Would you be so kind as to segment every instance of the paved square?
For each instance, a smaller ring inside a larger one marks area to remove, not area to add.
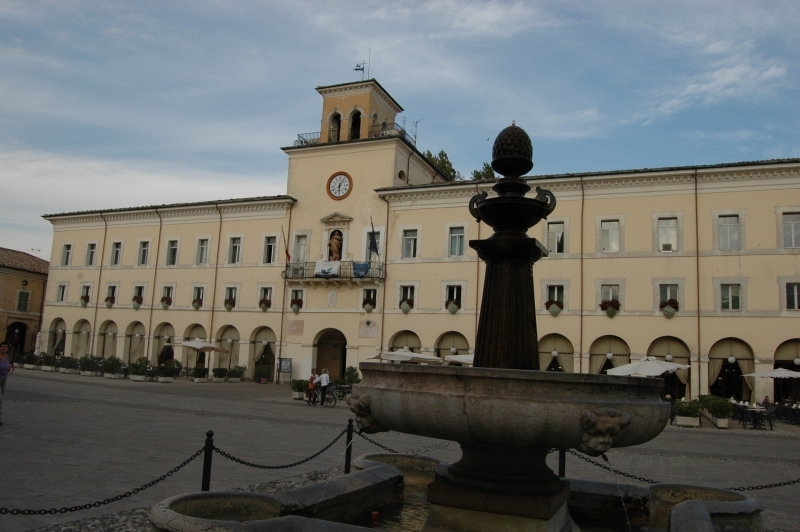
[[[306,458],[326,445],[344,429],[350,413],[344,403],[333,409],[308,407],[303,401],[291,401],[288,386],[246,383],[200,384],[180,380],[170,384],[142,383],[19,370],[10,376],[3,407],[5,425],[0,428],[0,443],[2,447],[0,507],[32,509],[80,505],[123,493],[161,476],[203,446],[206,430],[214,430],[216,446],[240,458],[263,464],[285,464]],[[634,448],[609,451],[610,466],[650,479],[725,487],[765,484],[800,478],[800,429],[779,424],[775,432],[714,429],[707,421],[703,429],[667,428],[657,439]],[[200,490],[202,460],[196,460],[174,476],[140,494],[92,510],[44,516],[0,516],[0,530],[16,532],[134,508],[145,507],[171,495]],[[235,488],[343,464],[344,440],[314,460],[293,468],[267,471],[244,467],[214,454],[211,489]],[[800,485],[751,492],[764,503],[768,530],[800,531]],[[440,444],[428,454],[452,463],[460,456],[459,447],[434,440],[395,433],[377,434],[374,439],[398,451]],[[568,454],[567,477],[614,482],[613,475]],[[354,456],[377,449],[358,437],[354,444]],[[549,462],[555,470],[557,457],[551,454]],[[631,480],[620,478],[620,482],[641,484]]]

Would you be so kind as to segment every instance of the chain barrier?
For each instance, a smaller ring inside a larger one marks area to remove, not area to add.
[[[215,446],[213,448],[214,452],[228,459],[245,466],[261,469],[284,469],[293,467],[305,463],[322,454],[334,445],[343,435],[347,433],[347,429],[344,429],[337,437],[321,450],[307,458],[294,463],[283,465],[273,466],[257,464],[246,461],[235,457]]]
[[[800,483],[800,478],[795,480],[788,481],[777,483],[771,484],[758,486],[736,487],[725,488],[734,491],[751,491],[791,485],[795,484]]]
[[[661,482],[634,475],[618,470],[597,462],[591,459],[586,457],[571,449],[567,451],[578,458],[603,469],[622,476],[643,482],[651,484],[657,484]],[[605,460],[608,459],[603,455]]]
[[[48,509],[30,510],[25,510],[4,508],[0,508],[0,515],[10,514],[11,515],[32,515],[61,514],[94,508],[109,504],[126,498],[139,493],[159,483],[177,472],[202,454],[204,450],[200,449],[181,464],[156,479],[137,488],[114,497],[83,505],[77,506]]]
[[[359,430],[356,434],[365,440],[391,453],[398,454],[398,451],[396,451],[366,436],[360,431]]]

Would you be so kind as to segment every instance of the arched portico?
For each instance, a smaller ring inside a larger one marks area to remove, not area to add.
[[[317,371],[321,374],[323,369],[327,369],[332,381],[343,377],[345,370],[347,340],[343,333],[336,329],[325,329],[318,333],[314,343],[314,354],[313,358]]]
[[[469,354],[469,345],[468,341],[464,335],[455,331],[449,331],[440,336],[436,343],[436,356],[437,356],[443,359],[450,355],[465,355]]]
[[[408,330],[404,330],[396,333],[391,339],[389,345],[389,351],[397,351],[402,350],[407,346],[409,351],[416,353],[420,353],[421,349],[421,342],[419,336],[413,332]]]
[[[125,333],[123,355],[123,361],[126,363],[131,363],[145,356],[144,351],[146,339],[146,333],[144,325],[140,321],[135,321],[128,325]]]
[[[800,361],[800,339],[795,338],[784,342],[776,349],[774,356],[774,369],[783,368],[792,371],[800,372],[800,364],[795,363]],[[790,398],[797,400],[800,398],[800,378],[782,378],[778,379],[773,379],[773,400],[777,402],[781,401],[785,401]]]
[[[235,361],[238,363],[239,358],[240,336],[238,329],[231,325],[227,325],[220,328],[217,333],[217,343],[223,348],[229,351],[229,353],[224,353],[218,352],[212,353],[212,367],[220,367],[230,369]]]
[[[9,342],[15,352],[24,352],[26,345],[26,339],[28,335],[28,327],[25,323],[19,322],[10,323],[6,329],[5,341]]]
[[[168,360],[174,359],[174,349],[171,345],[175,339],[175,331],[173,326],[167,322],[163,322],[156,326],[154,335],[152,342],[151,360],[154,359],[158,365],[163,364]]]
[[[118,329],[116,323],[110,319],[101,324],[98,331],[96,354],[100,357],[105,359],[112,356],[116,356],[116,352]]]
[[[755,401],[753,394],[755,377],[742,377],[742,374],[754,373],[754,356],[751,347],[743,341],[737,338],[726,338],[714,343],[709,352],[708,374],[709,384],[709,390],[712,395],[728,398],[732,396],[738,400]]]
[[[186,367],[206,367],[206,354],[190,348],[183,348],[183,352],[181,356],[181,362]],[[196,323],[189,326],[185,331],[183,337],[184,341],[198,340],[203,341],[207,340],[207,335],[205,329],[202,325]]]
[[[607,335],[599,338],[594,341],[590,348],[590,374],[601,374],[608,370],[618,366],[630,363],[630,349],[627,343],[619,337],[612,335]],[[609,354],[613,355],[609,357]]]
[[[678,364],[686,365],[690,365],[690,352],[687,344],[678,338],[670,336],[664,336],[653,341],[649,347],[647,352],[647,356]],[[665,394],[669,394],[674,399],[679,399],[684,398],[691,399],[691,394],[689,382],[690,376],[690,369],[680,369],[664,376],[665,384]]]
[[[553,333],[545,336],[539,340],[538,348],[539,354],[539,366],[541,370],[569,372],[574,372],[574,349],[571,342],[567,338],[562,335]],[[555,357],[552,353],[556,353]]]
[[[74,357],[79,358],[90,355],[91,341],[91,325],[89,321],[81,318],[75,325],[73,329],[73,333],[71,353]]]
[[[52,321],[48,331],[47,346],[46,353],[59,356],[64,355],[65,349],[66,322],[60,317]]]
[[[252,376],[255,366],[269,366],[273,368],[269,379],[272,380],[276,370],[275,359],[275,348],[276,336],[273,330],[265,325],[253,331],[250,341],[248,358],[246,364],[248,377]]]

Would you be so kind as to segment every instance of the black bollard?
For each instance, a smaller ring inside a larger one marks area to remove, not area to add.
[[[213,438],[214,432],[209,430],[206,434],[207,437],[205,442],[204,451],[204,457],[202,479],[201,491],[210,491],[210,481],[212,460],[212,456],[214,447]]]
[[[562,448],[558,449],[559,457],[559,471],[558,476],[561,478],[565,478],[565,465],[566,449]]]
[[[353,419],[349,417],[348,421],[346,441],[345,464],[345,474],[349,474],[351,467],[352,444],[353,432]]]

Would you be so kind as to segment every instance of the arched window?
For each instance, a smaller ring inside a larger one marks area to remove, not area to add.
[[[337,112],[330,119],[329,131],[329,135],[328,142],[339,142],[340,138],[341,121],[341,117]]]
[[[360,138],[361,122],[361,114],[358,110],[351,115],[350,124],[350,140],[356,140]]]
[[[404,182],[408,182],[407,181],[406,173],[405,172],[401,170],[398,175],[398,179],[399,179]]]

